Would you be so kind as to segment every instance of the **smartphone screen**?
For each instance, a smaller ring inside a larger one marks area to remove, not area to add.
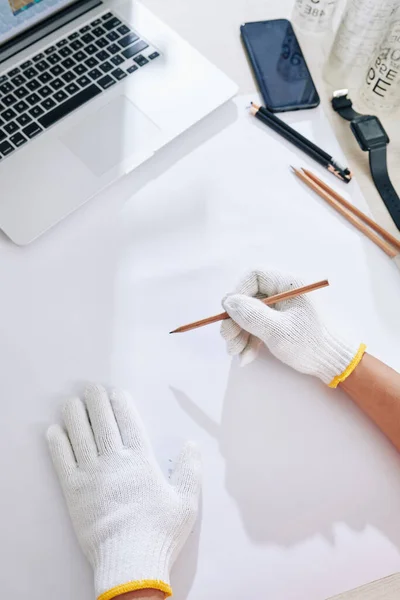
[[[247,23],[241,26],[241,35],[265,103],[268,108],[275,112],[315,107],[319,104],[319,97],[309,71],[291,23],[286,18],[261,22]]]

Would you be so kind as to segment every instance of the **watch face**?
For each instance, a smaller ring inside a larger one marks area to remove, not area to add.
[[[356,136],[363,150],[368,150],[373,147],[385,145],[390,141],[385,131],[378,118],[374,116],[366,116],[351,122],[352,129]]]

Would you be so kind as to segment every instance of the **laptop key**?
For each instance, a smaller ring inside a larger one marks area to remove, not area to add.
[[[114,79],[108,75],[106,75],[106,76],[99,80],[98,79],[98,83],[103,89],[107,89],[116,83]]]
[[[110,62],[106,62],[100,65],[100,69],[105,73],[107,73],[113,69],[113,67]]]
[[[65,89],[68,93],[68,94],[72,95],[78,92],[79,91],[79,87],[75,84],[77,83],[72,83],[68,85],[67,85]]]
[[[14,147],[7,141],[5,141],[0,144],[0,153],[1,153],[5,156],[9,155],[12,151],[13,153]]]
[[[75,53],[72,58],[78,63],[83,62],[87,57],[87,56],[83,51],[79,51]]]
[[[55,45],[59,48],[65,47],[64,46],[68,43],[66,39],[64,39],[60,41]]]
[[[2,103],[3,101],[4,106],[8,107],[13,105],[17,100],[13,94],[8,94],[2,98]]]
[[[0,131],[0,141],[3,141],[7,136],[5,132],[1,130]]]
[[[72,69],[75,65],[76,64],[74,60],[71,58],[65,58],[67,59],[63,60],[61,64],[64,68],[64,69],[68,70]]]
[[[38,89],[38,93],[43,97],[41,98],[46,98],[51,95],[52,95],[53,91],[52,90],[49,86],[45,85],[39,91]]]
[[[8,81],[0,85],[0,92],[4,93],[2,94],[7,94],[11,92],[14,88]]]
[[[8,123],[7,123],[4,128],[6,132],[10,135],[14,134],[15,132],[19,130],[19,126],[16,122],[12,121]]]
[[[79,50],[84,47],[84,45],[80,40],[76,40],[70,44],[71,47],[73,51],[75,51]]]
[[[21,75],[18,75],[12,79],[11,82],[15,87],[19,87],[27,82],[26,78]]]
[[[47,110],[49,110],[55,107],[56,105],[56,104],[53,99],[49,98],[46,98],[42,103],[42,107],[46,109]]]
[[[153,52],[148,58],[151,60],[153,60],[159,56],[160,56],[158,52]]]
[[[108,19],[112,17],[113,16],[111,12],[109,12],[107,13],[100,18],[103,20],[103,21]]]
[[[133,65],[127,69],[127,72],[130,74],[138,70],[139,67],[137,65]]]
[[[89,44],[95,40],[95,38],[92,34],[88,33],[84,35],[83,35],[81,39],[85,44]]]
[[[103,76],[103,73],[98,69],[96,68],[94,69],[87,74],[94,80],[98,80],[97,79]]]
[[[36,105],[29,111],[30,115],[31,115],[35,118],[37,118],[43,114],[44,114],[44,111],[40,106]]]
[[[1,85],[5,82],[7,81],[7,76],[5,75],[1,76],[0,77],[0,85]]]
[[[52,54],[56,49],[56,47],[55,46],[52,46],[48,47],[48,48],[44,50],[44,54],[47,55]]]
[[[28,138],[32,138],[44,130],[37,123],[32,123],[23,129],[22,131]]]
[[[68,39],[71,41],[75,40],[79,37],[79,33],[77,32],[76,32],[72,33],[72,34],[68,36]]]
[[[32,66],[32,61],[30,60],[28,60],[26,61],[20,65],[20,69],[21,68],[24,70],[29,67]]]
[[[33,60],[34,63],[41,61],[44,57],[44,54],[42,53],[37,54],[39,55],[34,56],[32,60]]]
[[[35,93],[33,93],[28,96],[27,95],[26,101],[32,106],[36,104],[41,101],[41,99],[39,95]]]
[[[22,86],[14,91],[15,96],[17,96],[17,98],[21,99],[25,97],[29,94],[29,92],[26,88]]]
[[[90,29],[90,26],[88,25],[83,27],[79,30],[79,33],[83,34],[87,33]]]
[[[78,64],[74,69],[74,71],[78,76],[82,75],[88,71],[86,70],[88,70],[86,66],[82,64]]]
[[[118,28],[117,30],[121,35],[125,35],[129,33],[130,31],[129,27],[125,26],[127,25],[123,25],[119,27]]]
[[[21,113],[27,110],[29,107],[27,103],[25,101],[21,100],[14,105],[14,109],[19,113]]]
[[[96,45],[101,49],[104,48],[110,44],[109,40],[107,40],[104,36],[96,41]]]
[[[64,85],[64,82],[60,79],[58,78],[54,80],[48,84],[56,91],[61,89]]]
[[[92,28],[93,27],[97,27],[101,24],[101,20],[100,18],[95,20],[91,23]]]
[[[121,25],[121,21],[118,18],[114,17],[112,18],[102,25],[107,31],[110,31],[115,28]]]
[[[85,75],[84,75],[78,79],[77,82],[81,87],[85,87],[91,83],[91,80]]]
[[[17,67],[12,70],[8,72],[8,77],[11,78],[15,77],[16,75],[20,74],[20,70],[19,67]]]
[[[118,42],[121,47],[125,48],[138,40],[140,38],[134,33],[132,32],[127,35],[121,39]]]
[[[17,148],[27,142],[27,139],[19,132],[18,132],[10,138],[10,140]]]
[[[58,64],[56,63],[60,62],[61,58],[57,53],[55,53],[51,55],[47,59],[49,63],[53,65]]]
[[[67,46],[59,50],[59,54],[64,58],[66,58],[72,54],[72,49]]]
[[[50,73],[51,72],[53,76],[57,77],[64,72],[64,68],[60,65],[58,64],[56,65],[50,69]]]
[[[87,54],[92,55],[98,52],[98,48],[93,44],[89,44],[89,45],[85,47],[85,50]]]
[[[116,44],[112,44],[107,48],[108,52],[109,52],[114,55],[118,53],[119,53],[120,49],[118,45]]]
[[[144,56],[140,55],[135,58],[134,59],[135,62],[141,67],[148,63],[149,62]]]
[[[62,75],[62,79],[67,83],[69,83],[73,81],[76,77],[75,73],[71,72],[73,71],[68,71]]]
[[[50,73],[49,72],[45,72],[38,76],[38,78],[43,84],[47,83],[52,80],[52,77]]]
[[[95,67],[99,64],[98,60],[92,56],[88,58],[89,59],[85,61],[85,64],[91,69]]]
[[[92,30],[92,34],[96,37],[101,37],[107,32],[101,27],[96,27],[96,28]]]
[[[129,47],[121,53],[126,59],[128,59],[134,56],[143,50],[148,47],[148,44],[142,40],[132,46]]]
[[[24,73],[25,77],[29,80],[30,80],[37,76],[38,74],[38,72],[33,68],[28,68]]]
[[[68,97],[66,93],[63,91],[59,91],[54,94],[54,99],[58,102],[62,102],[69,98]]]
[[[6,121],[10,121],[16,117],[17,115],[14,111],[13,109],[9,108],[10,109],[6,109],[3,113],[2,111],[1,117]]]
[[[119,68],[112,71],[111,75],[112,75],[118,80],[120,80],[126,77],[128,75],[121,69]]]
[[[39,123],[46,129],[81,106],[101,93],[101,89],[95,84],[93,84],[83,89],[77,94],[63,103],[59,105],[53,110],[39,118]]]
[[[96,58],[100,61],[106,61],[109,57],[110,56],[106,50],[102,50],[96,54]]]
[[[116,31],[112,31],[106,35],[106,38],[113,42],[118,39],[119,39],[120,36],[119,35]]]
[[[32,118],[26,113],[25,113],[21,115],[16,119],[18,123],[22,126],[24,126],[31,122],[32,120]]]
[[[123,59],[120,55],[116,55],[111,58],[111,62],[116,66],[117,66],[125,62],[124,57]]]
[[[41,72],[41,73],[49,68],[49,63],[44,60],[40,60],[35,66],[38,71]]]
[[[26,84],[27,88],[31,91],[35,91],[41,87],[41,84],[35,79],[33,79]]]

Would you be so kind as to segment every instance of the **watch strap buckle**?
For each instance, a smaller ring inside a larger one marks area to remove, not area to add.
[[[342,89],[337,91],[333,92],[332,102],[332,106],[335,111],[337,111],[348,108],[352,108],[352,102],[348,96],[348,89]]]

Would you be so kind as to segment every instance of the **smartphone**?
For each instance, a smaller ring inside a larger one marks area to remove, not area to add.
[[[321,103],[316,89],[291,23],[286,19],[278,19],[259,22],[246,23],[241,26],[241,36],[266,107],[274,112],[280,112],[317,107]]]

